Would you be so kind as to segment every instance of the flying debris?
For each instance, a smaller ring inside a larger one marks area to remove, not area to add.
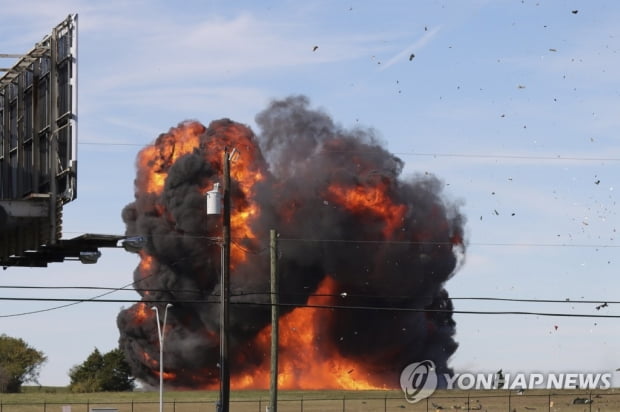
[[[173,303],[166,328],[166,359],[163,379],[168,387],[216,389],[219,385],[219,301],[221,217],[207,216],[205,195],[222,181],[223,150],[236,148],[240,154],[231,165],[231,239],[230,371],[232,389],[265,388],[269,387],[270,295],[270,254],[258,252],[269,248],[269,230],[275,228],[279,231],[280,349],[280,389],[368,389],[398,388],[403,365],[428,359],[435,363],[438,374],[452,373],[447,361],[456,350],[453,304],[443,284],[454,275],[465,253],[464,218],[457,205],[446,198],[443,183],[432,174],[403,178],[403,161],[385,149],[371,129],[345,130],[323,112],[311,109],[306,97],[297,96],[275,101],[256,116],[258,135],[246,126],[224,118],[206,125],[188,120],[162,134],[138,153],[134,199],[122,212],[127,237],[142,236],[147,240],[138,254],[141,260],[134,272],[135,287],[142,301],[120,312],[117,319],[120,335],[119,344],[131,366],[133,376],[150,386],[159,384],[159,349],[157,327],[150,301]],[[409,308],[413,311],[367,310],[350,308]]]
[[[411,53],[413,54],[410,54],[409,59],[409,61],[411,61],[415,58],[415,54]]]
[[[603,303],[603,304],[596,306],[596,310],[600,310],[602,308],[608,307],[608,303],[606,302]]]
[[[316,45],[313,47],[313,51],[315,51],[320,47]]]

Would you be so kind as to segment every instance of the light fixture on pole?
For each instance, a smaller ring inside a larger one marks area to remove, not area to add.
[[[138,236],[132,236],[124,238],[121,242],[122,247],[128,252],[137,253],[141,251],[146,245],[147,241],[145,236],[140,235]]]
[[[163,412],[163,354],[165,329],[167,317],[168,309],[174,305],[168,303],[165,308],[163,321],[163,325],[160,325],[159,313],[157,305],[151,308],[156,312],[157,328],[160,347],[160,357],[159,362],[160,370],[159,374],[160,382],[159,412]]]

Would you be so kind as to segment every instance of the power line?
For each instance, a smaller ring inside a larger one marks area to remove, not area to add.
[[[105,290],[113,292],[120,291],[157,293],[155,292],[170,293],[204,293],[204,290],[194,289],[169,289],[147,288],[129,288],[132,284],[122,287],[86,286],[43,286],[21,285],[0,285],[0,289],[23,289],[46,290]],[[550,303],[573,304],[620,304],[620,301],[600,299],[598,300],[574,299],[559,299],[517,298],[467,296],[463,297],[455,296],[450,296],[449,300],[514,302],[523,303]],[[353,298],[388,299],[411,299],[412,297],[408,295],[363,295],[347,293],[346,292],[333,294],[315,293],[281,293],[277,294],[281,297],[320,297]],[[273,294],[268,291],[257,291],[255,292],[249,292],[231,293],[230,297],[237,297],[258,295],[267,296]],[[214,293],[209,296],[218,297],[219,293]],[[415,296],[415,298],[428,297],[432,298],[432,296]]]
[[[616,162],[620,161],[620,157],[601,157],[569,156],[560,155],[552,156],[528,155],[492,154],[468,153],[449,153],[427,152],[389,152],[393,155],[405,156],[443,158],[447,157],[454,158],[493,159],[533,160],[558,161],[575,161]],[[78,145],[109,146],[130,146],[145,147],[153,145],[153,143],[135,143],[117,142],[95,141],[80,141]],[[321,152],[328,153],[350,153],[355,154],[372,153],[372,150],[327,150],[325,149]]]
[[[155,274],[151,274],[137,281],[132,282],[119,288],[113,289],[109,291],[93,297],[89,299],[85,299],[80,301],[69,301],[72,303],[69,303],[53,307],[38,310],[16,313],[4,315],[0,315],[0,318],[4,318],[24,316],[29,315],[47,312],[64,308],[76,305],[84,302],[91,301],[95,301],[95,300],[113,293],[116,291],[126,288],[144,280],[154,275]]]
[[[546,160],[555,161],[559,160],[576,161],[620,161],[620,158],[614,157],[599,157],[569,156],[559,155],[553,156],[531,155],[490,154],[468,153],[448,153],[426,152],[389,152],[390,154],[404,156],[429,157],[446,157],[469,158],[494,159],[506,159],[529,160]],[[323,149],[322,152],[329,153],[373,153],[376,151],[370,150],[329,150]]]
[[[290,238],[278,238],[282,241],[299,242],[331,243],[378,244],[376,243],[389,244],[418,245],[445,246],[448,245],[455,246],[454,242],[446,241],[409,241],[387,240],[357,240],[335,239]],[[582,248],[619,248],[620,244],[580,244],[558,243],[518,243],[496,242],[471,242],[464,244],[467,246],[495,246],[518,247],[559,247]]]
[[[396,307],[344,305],[310,304],[306,304],[302,305],[290,303],[277,303],[279,307],[307,308],[341,310],[356,310],[389,311],[423,313],[436,313],[457,314],[480,315],[517,315],[534,316],[557,317],[592,318],[607,318],[620,319],[620,315],[584,314],[549,312],[515,311],[494,311],[472,310],[457,310],[439,309]],[[73,302],[70,304],[87,303],[132,303],[139,304],[170,303],[170,300],[153,299],[148,301],[127,299],[109,299],[91,298],[87,299],[73,298],[37,298],[15,297],[0,297],[0,301],[31,301],[54,302]],[[175,300],[175,304],[209,304],[220,305],[220,300]],[[229,304],[238,305],[265,306],[271,306],[272,303],[232,301]],[[4,315],[0,317],[7,317],[12,315]],[[42,311],[52,310],[50,308]]]
[[[293,238],[279,237],[278,241],[291,242],[326,243],[361,244],[411,245],[450,246],[455,246],[459,245],[449,241],[418,241],[398,240],[380,239],[372,240],[338,239],[302,238]],[[577,243],[573,244],[569,243],[517,242],[513,243],[507,242],[466,242],[464,245],[468,247],[472,246],[495,247],[543,247],[547,248],[556,247],[579,248],[620,248],[620,244],[616,244],[594,243],[590,244],[584,243]],[[174,236],[185,238],[209,240],[215,243],[221,242],[221,238],[203,235],[195,235],[183,233],[161,235],[157,234],[150,234],[146,237],[156,238],[158,237],[167,238]],[[234,245],[245,252],[253,254],[262,254],[267,248],[262,248],[257,251],[250,250],[240,245],[238,241],[259,242],[264,242],[266,239],[253,237],[230,237]],[[85,232],[69,231],[64,231],[65,234],[81,234]]]
[[[383,307],[361,306],[327,305],[306,304],[300,307],[309,308],[334,309],[367,310],[392,311],[400,311],[426,313],[441,313],[460,314],[483,315],[522,315],[537,316],[560,317],[596,318],[616,318],[620,319],[620,315],[607,315],[585,314],[558,313],[544,312],[516,311],[484,311],[462,310],[430,309],[423,309],[396,307]],[[263,306],[270,306],[270,303],[231,302],[238,304],[251,304]],[[297,307],[300,305],[280,303],[279,306]]]
[[[620,161],[620,158],[610,157],[592,157],[570,156],[564,156],[560,155],[554,156],[517,155],[486,154],[444,153],[431,153],[409,152],[395,152],[392,154],[401,155],[427,157],[443,157],[470,158],[493,159],[504,159],[527,160],[539,160],[560,161],[564,160],[569,161],[592,161],[601,162],[608,161],[613,162]]]
[[[93,141],[80,141],[79,140],[78,145],[90,145],[111,146],[135,146],[146,147],[152,145],[150,144],[129,143],[115,142]]]

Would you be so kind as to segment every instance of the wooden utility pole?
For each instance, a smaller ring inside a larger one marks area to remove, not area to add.
[[[230,175],[230,157],[228,151],[225,149],[223,160],[223,213],[222,234],[223,240],[222,251],[221,286],[220,290],[221,296],[220,329],[220,412],[229,412],[230,382],[229,357],[229,307],[230,285],[230,248],[231,240],[230,228],[231,206],[230,188],[231,184]]]
[[[271,364],[270,387],[270,404],[269,412],[277,412],[277,399],[278,377],[278,353],[279,331],[278,321],[279,319],[279,309],[278,264],[278,252],[277,231],[272,229],[270,232],[270,257],[271,269],[270,273],[271,295]]]

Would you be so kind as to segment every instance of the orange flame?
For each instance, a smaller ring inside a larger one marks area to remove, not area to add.
[[[160,376],[159,369],[159,361],[150,356],[147,352],[142,352],[143,362],[151,368],[152,374],[158,377]],[[163,371],[163,379],[169,381],[174,381],[177,376],[174,372]]]
[[[203,149],[212,167],[219,172],[223,171],[222,156],[226,147],[237,149],[230,166],[232,185],[231,234],[233,241],[231,252],[231,265],[233,269],[248,258],[244,246],[256,237],[251,225],[261,212],[255,200],[257,184],[265,179],[268,173],[256,144],[248,141],[250,133],[242,126],[232,125],[214,139],[200,140],[206,128],[197,122],[187,122],[159,137],[154,145],[148,146],[139,153],[137,162],[139,171],[135,191],[155,197],[151,212],[159,216],[165,216],[167,212],[159,197],[163,192],[170,168],[180,157],[199,148]],[[279,318],[280,340],[278,386],[283,389],[384,389],[385,385],[376,381],[360,362],[341,356],[335,344],[325,337],[330,309],[311,307],[295,309]],[[327,188],[326,198],[353,213],[365,214],[371,212],[381,226],[383,235],[387,238],[393,237],[402,223],[407,210],[405,205],[394,203],[390,198],[387,186],[380,183],[377,187],[358,186],[349,188],[332,185]],[[231,376],[231,388],[236,389],[268,388],[269,384],[269,352],[271,336],[271,326],[265,326],[250,344],[256,351],[265,354],[261,365],[253,365],[251,369]],[[154,257],[142,252],[138,271],[141,278],[146,278],[156,271],[158,263]],[[328,276],[320,283],[315,295],[333,295],[337,288],[336,280]],[[143,302],[135,306],[135,322],[142,323],[153,316]],[[307,305],[329,305],[334,303],[332,296],[310,296]],[[149,366],[154,374],[159,376],[158,362],[144,352],[144,364]],[[220,178],[214,176],[212,181],[206,181],[197,189],[205,195]],[[292,215],[298,206],[291,203],[283,214],[285,221],[287,215]],[[172,381],[178,377],[174,372],[164,372],[164,379]],[[208,389],[215,389],[219,382],[207,385]],[[211,376],[214,370],[205,370],[205,376]],[[205,382],[204,377],[197,377],[197,381]],[[237,363],[243,365],[243,359],[237,358]]]
[[[146,304],[141,302],[134,306],[134,321],[137,323],[142,323],[149,319],[152,315],[148,309]]]
[[[352,188],[347,188],[336,185],[330,185],[328,188],[328,198],[332,201],[341,205],[345,208],[353,213],[363,213],[372,212],[384,226],[383,233],[386,238],[390,238],[396,231],[403,222],[407,207],[402,204],[394,204],[390,197],[386,192],[387,188],[383,185],[376,187],[356,186]]]
[[[142,278],[149,276],[154,267],[154,260],[153,256],[149,255],[145,252],[142,249],[139,253],[141,260],[139,266],[139,272]]]
[[[176,374],[172,372],[168,372],[164,371],[163,374],[163,379],[166,381],[173,381],[175,380],[177,376]],[[159,370],[154,370],[153,372],[158,378],[159,376]]]
[[[282,389],[336,389],[359,390],[384,389],[383,385],[379,386],[373,383],[361,365],[338,354],[337,349],[321,336],[327,319],[324,308],[310,307],[296,309],[279,318],[279,360],[278,387]],[[254,389],[269,387],[269,358],[266,356],[265,362],[251,371],[231,377],[231,388],[236,389]],[[309,297],[307,304],[311,306],[330,305],[334,303],[332,296],[319,296],[335,294],[336,282],[330,277],[326,277],[319,286],[314,296]],[[253,344],[264,353],[269,353],[271,338],[271,326],[269,325],[258,334]]]
[[[264,174],[260,167],[261,163],[256,161],[257,149],[254,144],[247,144],[247,130],[239,126],[233,126],[227,129],[223,140],[212,139],[207,142],[208,150],[206,155],[210,157],[210,163],[222,170],[222,158],[225,147],[232,147],[237,149],[232,155],[230,168],[231,178],[234,184],[238,185],[244,197],[238,204],[233,204],[231,212],[231,236],[235,239],[253,239],[255,235],[250,228],[250,221],[259,215],[258,205],[253,201],[255,184],[264,179]],[[205,131],[204,126],[197,122],[186,122],[177,128],[173,128],[166,134],[161,135],[154,145],[148,146],[139,153],[137,162],[139,173],[136,185],[139,191],[157,195],[162,193],[170,168],[178,158],[197,149],[201,145],[200,137]],[[245,261],[245,252],[238,246],[231,249],[231,263],[234,267],[236,263]],[[165,215],[165,207],[157,202],[154,206],[157,215]],[[214,182],[206,182],[204,186],[199,189],[203,195],[212,188]]]
[[[148,193],[161,194],[168,174],[167,170],[179,157],[191,152],[198,147],[200,142],[199,137],[205,130],[204,126],[197,122],[187,122],[182,125],[182,127],[171,129],[168,134],[161,135],[158,140],[156,145],[147,146],[139,152],[137,161],[138,169],[144,173],[138,179],[137,185]]]

